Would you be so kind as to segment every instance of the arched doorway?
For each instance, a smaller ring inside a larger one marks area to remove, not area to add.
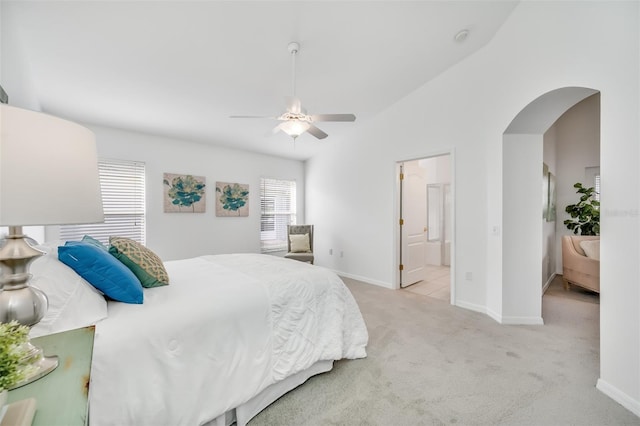
[[[542,189],[540,179],[543,163],[543,138],[545,133],[567,110],[598,91],[593,89],[580,87],[565,87],[545,93],[523,108],[506,129],[503,136],[503,173],[502,212],[503,222],[502,247],[502,309],[501,322],[507,324],[543,324],[542,313],[542,299],[541,266],[543,262],[543,252]]]

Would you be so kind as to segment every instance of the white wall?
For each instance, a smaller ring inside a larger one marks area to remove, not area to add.
[[[20,29],[15,21],[11,22],[0,13],[0,33],[2,35],[0,39],[0,69],[1,83],[9,97],[9,104],[15,106],[37,111],[41,110],[40,105],[35,95],[33,82],[30,72],[30,67],[27,66],[28,60],[22,47],[20,36]],[[0,1],[0,12],[2,11],[4,1]]]
[[[450,155],[442,155],[434,157],[418,160],[420,167],[424,168],[426,172],[426,176],[427,184],[449,184],[451,181]]]
[[[3,9],[4,7],[2,2],[0,2],[0,28],[2,28],[3,22]],[[0,86],[2,83],[2,72],[3,68],[2,64],[3,62],[2,58],[2,55],[0,53]],[[3,43],[3,31],[0,31],[0,52],[2,51]]]
[[[503,323],[512,324],[542,324],[541,309],[542,286],[540,284],[540,262],[542,258],[542,243],[543,227],[541,203],[543,190],[541,184],[543,152],[543,135],[530,135],[510,134],[504,136],[503,147],[503,154],[508,161],[503,161],[503,217],[502,228],[503,232],[502,311],[496,319]]]
[[[321,228],[327,239],[339,240],[345,247],[345,259],[331,259],[322,248],[317,254],[317,263],[392,288],[396,278],[394,245],[396,180],[394,174],[395,161],[424,157],[433,152],[455,151],[455,249],[456,304],[502,317],[503,275],[501,225],[503,221],[503,191],[502,172],[504,131],[518,113],[534,99],[555,89],[574,86],[592,88],[601,92],[601,162],[603,201],[602,219],[601,302],[601,374],[598,387],[640,415],[640,316],[639,219],[639,125],[639,11],[637,2],[543,2],[523,1],[515,10],[492,41],[483,49],[430,82],[369,122],[361,123],[347,139],[326,146],[326,151],[309,161],[307,168],[307,218]],[[535,275],[538,290],[540,273],[537,269]],[[472,280],[463,279],[467,272],[472,272]]]
[[[239,252],[260,252],[260,177],[271,177],[297,181],[298,201],[298,220],[304,221],[304,163],[296,160],[290,160],[213,146],[102,127],[87,125],[96,135],[98,153],[99,157],[143,161],[146,166],[146,183],[147,245],[165,260],[170,260],[208,254]],[[163,174],[165,173],[189,174],[206,177],[206,213],[163,213]],[[215,185],[216,181],[250,184],[249,217],[215,217]]]
[[[542,283],[543,287],[548,284],[555,275],[557,269],[556,264],[557,251],[556,244],[556,224],[560,215],[558,213],[559,208],[557,202],[557,188],[556,191],[556,216],[554,221],[548,222],[546,218],[542,218],[542,227],[543,231],[542,236]],[[556,189],[557,183],[556,150],[557,140],[555,123],[544,135],[543,140],[543,161],[548,167],[550,172],[556,179]]]

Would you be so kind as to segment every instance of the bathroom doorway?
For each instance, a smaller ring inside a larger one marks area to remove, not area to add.
[[[451,302],[451,272],[452,228],[451,161],[450,154],[400,162],[400,249],[400,287],[411,292]]]

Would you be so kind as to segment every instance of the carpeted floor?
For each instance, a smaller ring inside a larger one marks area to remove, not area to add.
[[[444,301],[404,291],[389,290],[344,278],[361,309],[370,334],[367,359],[337,361],[332,371],[312,378],[305,384],[283,396],[251,421],[250,426],[273,425],[543,425],[640,425],[640,419],[594,388],[599,375],[599,296],[576,288],[565,293],[560,278],[555,279],[543,298],[544,326],[507,326],[498,324],[487,316],[452,306]]]

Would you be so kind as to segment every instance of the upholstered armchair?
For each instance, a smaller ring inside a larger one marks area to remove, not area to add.
[[[600,283],[599,236],[566,235],[562,237],[562,254],[564,287],[568,291],[570,283],[595,292],[599,293]]]
[[[313,244],[313,225],[288,225],[288,252],[284,257],[304,262],[314,263]]]

